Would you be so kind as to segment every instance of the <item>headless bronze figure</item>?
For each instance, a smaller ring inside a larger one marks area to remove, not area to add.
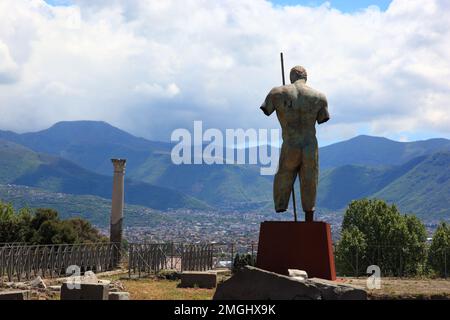
[[[297,173],[300,179],[302,208],[305,213],[305,221],[312,222],[314,214],[318,181],[319,166],[318,161],[318,146],[316,135],[315,123],[322,124],[330,119],[326,96],[306,85],[307,73],[303,67],[297,66],[290,70],[290,78],[291,84],[273,88],[267,96],[261,108],[264,113],[269,117],[275,110],[282,129],[282,137],[283,141],[280,154],[278,170],[275,176],[273,190],[275,208],[276,212],[283,212],[287,210],[291,192]]]

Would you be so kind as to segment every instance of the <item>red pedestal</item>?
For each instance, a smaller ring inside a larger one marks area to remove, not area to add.
[[[296,269],[305,270],[310,278],[315,277],[330,280],[336,280],[336,275],[332,245],[330,225],[324,222],[302,222],[268,221],[261,223],[258,248],[257,261],[257,267],[262,269],[281,274],[288,275],[288,269]]]

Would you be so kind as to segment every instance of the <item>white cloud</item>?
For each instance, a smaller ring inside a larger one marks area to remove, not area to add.
[[[138,93],[144,94],[150,98],[161,97],[172,97],[180,93],[180,89],[178,87],[175,83],[172,83],[168,85],[164,89],[161,85],[157,84],[154,84],[142,83],[135,86],[134,91]]]
[[[325,142],[344,138],[357,133],[378,134],[407,137],[421,131],[449,137],[450,65],[450,21],[445,17],[450,8],[450,2],[443,0],[395,0],[384,13],[373,7],[351,14],[339,12],[326,4],[317,8],[297,6],[274,6],[269,2],[261,0],[209,1],[204,0],[176,1],[117,0],[111,1],[75,1],[75,6],[53,7],[40,0],[0,0],[0,128],[24,131],[40,129],[60,120],[101,119],[140,135],[155,139],[168,140],[173,129],[179,127],[191,127],[194,120],[204,120],[205,126],[222,128],[279,127],[276,118],[267,119],[258,109],[267,92],[281,82],[279,67],[279,51],[284,51],[287,72],[292,65],[302,64],[308,69],[310,85],[327,94],[333,120],[318,129]]]
[[[45,86],[43,90],[43,94],[47,96],[64,96],[69,97],[79,95],[83,92],[74,88],[68,86],[63,83],[59,82],[56,82],[52,81]]]
[[[16,81],[18,77],[18,66],[12,58],[10,54],[9,49],[4,43],[0,41],[0,84],[8,84],[12,83]]]

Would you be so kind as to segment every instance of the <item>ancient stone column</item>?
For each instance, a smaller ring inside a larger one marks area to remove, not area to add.
[[[124,198],[124,180],[126,160],[124,159],[111,159],[114,167],[112,198],[111,218],[110,225],[110,242],[117,244],[119,249],[122,241],[122,222],[123,218]]]

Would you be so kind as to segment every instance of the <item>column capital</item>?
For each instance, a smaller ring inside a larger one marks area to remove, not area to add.
[[[112,163],[113,163],[114,169],[115,172],[119,172],[123,173],[125,169],[126,165],[126,159],[111,159]]]

